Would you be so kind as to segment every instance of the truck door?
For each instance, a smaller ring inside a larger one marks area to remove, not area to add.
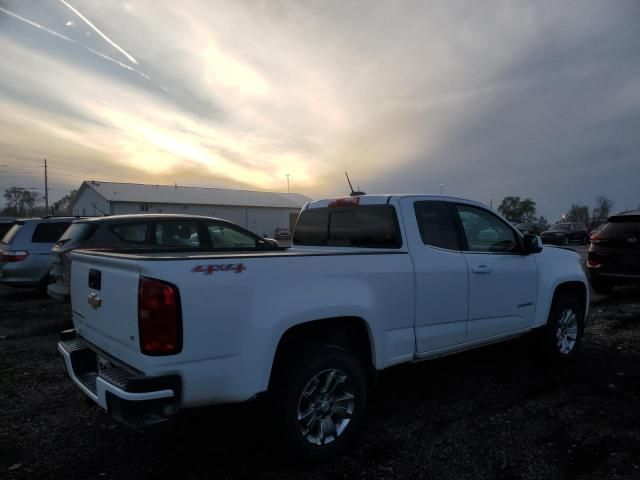
[[[454,207],[460,229],[464,233],[463,248],[469,270],[469,313],[467,327],[467,341],[484,339],[525,329],[532,325],[537,291],[537,266],[533,256],[520,254],[520,243],[516,231],[504,221],[489,210],[476,206],[457,203]]]
[[[465,341],[467,314],[468,316],[468,275],[467,266],[452,212],[445,202],[416,197],[402,199],[402,209],[407,238],[414,266],[415,284],[415,329],[417,352],[422,353],[456,345]]]

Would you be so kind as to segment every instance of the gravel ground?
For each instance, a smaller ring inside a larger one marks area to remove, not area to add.
[[[640,288],[619,289],[607,297],[594,296],[580,355],[573,365],[557,369],[540,363],[531,340],[522,339],[438,360],[386,370],[370,406],[368,424],[355,451],[329,465],[298,470],[274,449],[266,409],[260,403],[203,410],[184,418],[167,432],[139,433],[117,424],[106,414],[85,402],[82,394],[68,380],[56,351],[57,332],[70,326],[69,306],[55,304],[37,291],[14,291],[0,286],[0,478],[104,479],[109,478],[259,479],[380,478],[495,479],[640,478]]]

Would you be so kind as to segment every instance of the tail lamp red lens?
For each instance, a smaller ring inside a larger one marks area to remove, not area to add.
[[[169,283],[154,279],[141,277],[139,283],[138,308],[139,340],[142,353],[155,356],[179,354],[182,348],[182,324],[180,298],[177,287]]]
[[[0,261],[7,263],[19,262],[25,260],[29,256],[29,252],[25,251],[17,251],[7,250],[9,251],[4,251],[0,257]]]
[[[330,207],[341,207],[354,206],[358,206],[360,202],[360,197],[354,196],[355,197],[350,197],[338,198],[330,201],[328,205]]]

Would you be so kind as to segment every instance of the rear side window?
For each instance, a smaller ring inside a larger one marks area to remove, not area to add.
[[[32,238],[32,243],[55,243],[63,235],[70,224],[70,222],[55,222],[53,223],[41,223],[36,226]]]
[[[1,240],[4,243],[8,244],[12,241],[23,226],[23,224],[13,224],[12,226],[4,236]]]
[[[72,223],[67,229],[57,242],[59,244],[67,243],[70,241],[81,242],[87,239],[92,235],[95,230],[94,226],[86,222],[82,222],[80,223]]]
[[[12,228],[13,225],[14,224],[6,222],[8,223],[0,223],[0,240],[2,240],[5,234]]]
[[[145,223],[139,224],[125,224],[112,226],[110,229],[116,236],[125,241],[133,243],[144,243],[146,239],[149,228],[149,225]]]
[[[402,245],[402,241],[394,207],[389,205],[366,205],[362,206],[311,209],[303,211],[299,218],[294,235],[294,243],[298,245],[376,248],[398,248]]]
[[[198,232],[198,225],[196,221],[180,220],[175,221],[157,222],[155,230],[155,244],[159,246],[184,247],[199,247],[201,244]]]
[[[425,244],[440,248],[451,250],[461,250],[454,222],[448,206],[444,202],[430,201],[421,201],[415,203],[415,212],[417,221],[422,239]]]
[[[257,248],[259,239],[251,234],[232,227],[226,224],[214,223],[207,222],[207,228],[211,240],[211,244],[214,249],[232,249],[241,248],[239,249],[250,248]]]

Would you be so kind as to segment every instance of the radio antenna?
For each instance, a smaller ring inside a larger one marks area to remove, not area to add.
[[[353,195],[354,191],[353,187],[351,183],[347,172],[345,170],[345,175],[347,179],[350,189],[351,195]]]
[[[359,190],[354,190],[347,172],[345,170],[345,175],[347,179],[349,186],[349,187],[351,191],[350,196],[355,196],[366,195],[366,193]]]

